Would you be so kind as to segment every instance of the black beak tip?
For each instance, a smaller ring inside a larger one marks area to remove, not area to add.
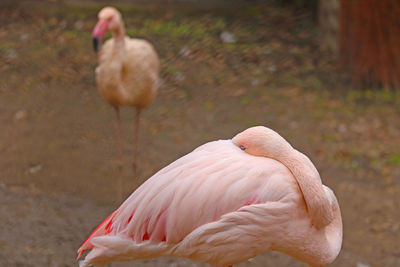
[[[99,39],[97,37],[93,37],[92,39],[94,51],[97,53],[99,49]]]

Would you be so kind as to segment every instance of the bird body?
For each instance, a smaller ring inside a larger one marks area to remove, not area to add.
[[[157,82],[159,67],[159,61],[156,53],[152,45],[145,40],[126,37],[122,39],[113,38],[106,41],[99,52],[98,60],[99,64],[96,70],[96,82],[99,90],[104,100],[115,106],[133,106],[141,108],[147,108],[153,101],[157,91]]]
[[[142,109],[147,107],[153,102],[157,92],[159,69],[160,62],[157,54],[153,46],[145,40],[130,38],[125,35],[125,27],[120,13],[114,7],[105,7],[98,13],[98,21],[92,33],[94,48],[97,52],[99,44],[107,31],[111,31],[113,37],[106,41],[98,53],[98,66],[96,69],[96,83],[99,91],[104,100],[111,104],[114,108],[116,112],[116,131],[118,151],[120,162],[118,167],[119,171],[119,199],[122,195],[122,143],[119,106],[132,106],[136,108],[136,115],[134,140],[133,165],[134,175],[136,176],[138,141],[139,131],[140,113]]]
[[[254,156],[254,146],[266,142],[274,146],[270,133],[277,134],[266,127],[253,127],[239,134],[231,140],[214,141],[201,146],[156,173],[141,186],[112,214],[91,234],[78,251],[80,257],[85,250],[92,249],[80,266],[87,266],[91,264],[105,264],[111,261],[123,261],[164,256],[184,257],[222,267],[242,262],[261,253],[272,250],[282,251],[302,261],[317,266],[321,266],[332,262],[340,251],[342,239],[342,227],[340,211],[336,198],[331,190],[318,181],[319,176],[307,177],[320,187],[323,195],[318,197],[327,201],[325,208],[331,217],[323,226],[313,218],[309,211],[303,191],[295,174],[302,173],[302,166],[296,166],[297,170],[293,173],[293,166],[286,166],[279,160],[299,157],[298,151],[292,148],[284,139],[279,136],[292,150],[283,155],[269,151],[270,147],[264,147],[262,156]],[[257,142],[246,142],[253,137],[252,132],[266,132],[267,136],[254,136],[261,139]],[[268,153],[278,158],[268,157]]]

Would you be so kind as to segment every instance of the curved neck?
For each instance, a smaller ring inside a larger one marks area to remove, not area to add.
[[[114,40],[114,51],[122,51],[125,46],[125,28],[122,22],[120,22],[118,28],[117,28],[112,31],[112,35]]]
[[[340,252],[342,243],[342,233],[343,229],[340,210],[336,199],[332,193],[334,200],[332,204],[333,214],[334,217],[331,223],[324,228],[320,230],[314,228],[310,228],[304,232],[297,232],[292,241],[281,245],[277,250],[281,251],[314,267],[326,266],[334,261]],[[287,245],[289,243],[289,248]]]
[[[327,225],[332,221],[333,217],[332,207],[323,187],[319,174],[315,167],[308,157],[293,148],[287,150],[278,157],[275,158],[283,164],[290,170],[297,181],[304,197],[307,208],[314,226],[319,229]]]

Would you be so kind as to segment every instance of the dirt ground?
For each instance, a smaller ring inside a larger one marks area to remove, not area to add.
[[[335,191],[341,207],[344,224],[344,239],[342,251],[332,266],[400,266],[400,93],[383,90],[352,91],[345,73],[338,72],[330,53],[320,46],[317,31],[308,12],[266,2],[251,1],[202,5],[195,2],[146,5],[133,4],[126,1],[117,5],[123,14],[129,35],[147,39],[153,43],[162,61],[162,84],[155,102],[143,115],[140,141],[139,180],[133,180],[131,167],[134,109],[122,109],[124,148],[124,195],[128,196],[137,186],[158,170],[207,141],[230,138],[249,126],[264,125],[274,129],[311,158],[319,170],[324,183]],[[114,116],[112,108],[101,99],[94,85],[96,58],[91,46],[91,34],[101,2],[49,1],[1,1],[0,6],[0,168],[0,266],[75,266],[76,251],[92,229],[116,207],[116,153],[113,128]],[[305,266],[285,255],[273,252],[262,255],[238,266]],[[180,259],[157,259],[120,264],[111,266],[205,266],[194,262]],[[233,33],[234,43],[226,43],[219,36],[224,32]]]

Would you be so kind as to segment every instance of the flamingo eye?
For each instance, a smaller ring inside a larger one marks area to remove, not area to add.
[[[239,148],[244,151],[247,149],[242,145],[240,145]]]

